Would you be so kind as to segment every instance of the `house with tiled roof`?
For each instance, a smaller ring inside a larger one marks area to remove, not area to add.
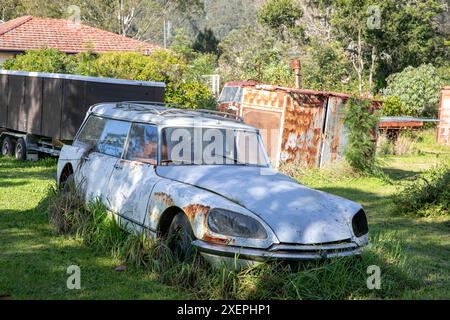
[[[125,52],[136,51],[148,54],[153,50],[159,48],[158,46],[126,37],[110,32],[79,23],[75,23],[69,20],[46,18],[27,16],[23,16],[0,24],[0,65],[6,59],[29,50],[33,50],[45,48],[54,48],[69,54],[74,54],[89,50],[100,53],[100,52],[117,51]]]

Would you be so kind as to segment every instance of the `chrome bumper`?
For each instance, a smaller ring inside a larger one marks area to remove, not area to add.
[[[313,245],[302,245],[280,244],[274,245],[267,249],[258,249],[214,244],[196,239],[192,244],[202,253],[218,257],[229,258],[235,258],[240,260],[263,261],[271,260],[294,261],[301,261],[314,260],[338,257],[352,256],[361,254],[363,248],[352,242],[335,244]]]

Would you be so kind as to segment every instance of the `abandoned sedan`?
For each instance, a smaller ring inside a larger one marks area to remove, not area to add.
[[[190,254],[193,246],[212,263],[237,261],[242,265],[270,259],[298,261],[359,254],[368,241],[368,227],[365,213],[361,206],[348,200],[306,187],[272,169],[264,149],[260,131],[245,124],[238,117],[206,110],[191,111],[169,108],[157,103],[123,102],[101,104],[91,107],[72,145],[63,146],[58,165],[58,184],[63,187],[70,179],[87,202],[99,200],[117,217],[123,226],[138,232],[145,232],[154,237],[170,237],[177,234],[174,250],[184,255]]]

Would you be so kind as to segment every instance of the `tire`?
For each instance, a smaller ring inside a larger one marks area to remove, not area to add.
[[[12,156],[14,155],[15,145],[14,141],[11,137],[7,136],[3,139],[1,153],[4,156]]]
[[[27,148],[25,140],[23,138],[19,138],[16,143],[15,148],[15,158],[20,161],[26,161],[27,157]]]
[[[195,238],[191,225],[188,219],[184,213],[180,211],[173,219],[170,225],[167,236],[168,240],[169,247],[172,251],[175,256],[181,261],[192,261],[194,257],[194,251],[193,247],[191,243]]]
[[[63,194],[68,194],[75,191],[75,183],[73,174],[70,174],[65,180],[60,183],[60,187]]]

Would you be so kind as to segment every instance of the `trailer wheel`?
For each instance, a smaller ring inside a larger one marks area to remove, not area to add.
[[[3,140],[2,145],[2,147],[1,151],[3,156],[13,156],[14,154],[15,146],[14,142],[12,138],[8,136],[6,136]]]
[[[15,157],[17,160],[24,161],[27,159],[27,149],[25,140],[23,138],[19,138],[16,143],[15,150]]]

